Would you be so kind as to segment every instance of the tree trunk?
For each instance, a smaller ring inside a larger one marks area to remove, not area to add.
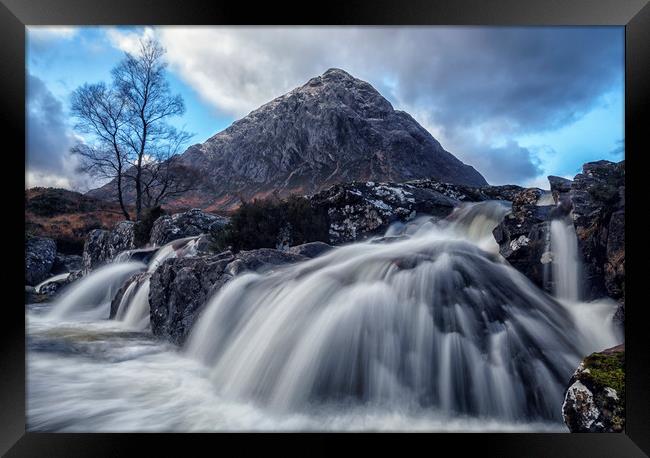
[[[146,123],[144,119],[143,111],[141,111],[141,117],[143,124],[143,128],[142,139],[140,149],[138,156],[137,168],[136,175],[135,183],[136,187],[136,221],[140,221],[141,217],[142,205],[142,185],[141,181],[142,173],[142,162],[145,152],[145,147],[147,139],[147,127]]]
[[[121,168],[117,176],[117,180],[118,198],[121,209],[127,221],[131,219],[129,214],[127,210],[126,209],[123,198],[122,189],[122,177]]]
[[[139,159],[137,169],[135,182],[136,188],[136,221],[140,221],[141,217],[142,201],[141,175],[141,162]]]

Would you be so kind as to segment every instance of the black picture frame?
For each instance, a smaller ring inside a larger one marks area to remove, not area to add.
[[[624,434],[408,434],[369,435],[365,434],[279,434],[198,434],[50,434],[25,432],[25,317],[21,303],[23,294],[23,270],[14,267],[23,256],[21,243],[14,243],[12,232],[21,230],[15,222],[24,213],[17,183],[4,186],[5,209],[16,214],[5,219],[5,247],[14,249],[3,273],[5,298],[1,311],[0,434],[0,451],[8,456],[125,456],[139,448],[149,455],[171,456],[175,448],[193,456],[195,447],[204,447],[212,453],[226,453],[226,446],[236,446],[241,453],[262,442],[263,447],[282,446],[285,452],[340,452],[332,441],[370,439],[364,441],[388,453],[420,448],[433,454],[446,449],[455,456],[471,450],[489,456],[559,457],[564,456],[605,457],[637,457],[650,455],[650,390],[649,339],[642,310],[648,306],[642,291],[647,245],[644,235],[643,212],[647,193],[643,188],[643,154],[648,152],[647,117],[650,101],[650,5],[647,0],[534,0],[361,1],[333,1],[299,5],[188,0],[182,1],[160,0],[0,0],[0,54],[2,124],[6,129],[4,139],[5,179],[18,167],[25,150],[25,25],[293,25],[621,25],[626,29],[625,125],[626,171],[626,243],[634,249],[627,250],[626,315],[626,430]],[[289,448],[285,442],[299,443]]]

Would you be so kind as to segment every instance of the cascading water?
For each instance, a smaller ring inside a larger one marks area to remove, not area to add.
[[[120,321],[126,328],[141,331],[146,330],[150,324],[150,311],[148,298],[150,283],[150,276],[165,260],[176,257],[182,257],[196,255],[196,244],[199,237],[188,237],[173,241],[161,247],[150,260],[144,277],[132,282],[123,295],[116,313],[116,320]]]
[[[135,273],[144,269],[145,264],[134,262],[127,263],[109,264],[98,269],[90,274],[82,280],[74,284],[54,301],[52,309],[47,316],[53,319],[70,319],[79,320],[79,318],[90,319],[107,319],[111,300],[117,291],[127,279]]]
[[[262,274],[248,273],[231,280],[208,302],[180,353],[140,332],[148,325],[148,277],[167,257],[192,255],[197,240],[176,241],[159,249],[149,264],[115,263],[93,273],[70,288],[48,315],[80,320],[93,319],[103,321],[58,324],[30,312],[28,374],[28,430],[87,431],[179,431],[304,429],[364,430],[565,430],[559,415],[564,387],[574,368],[584,355],[619,343],[607,304],[579,304],[556,300],[541,291],[501,258],[491,231],[509,209],[494,201],[460,207],[448,219],[438,222],[426,217],[390,227],[385,237],[335,248],[320,257]],[[142,275],[127,286],[114,321],[108,320],[108,304],[118,288],[137,271]]]
[[[426,406],[452,414],[486,415],[510,420],[558,419],[564,385],[580,359],[590,351],[567,310],[531,284],[524,276],[480,247],[505,211],[496,203],[471,205],[457,211],[445,228],[425,221],[408,238],[394,240],[387,244],[360,243],[338,248],[319,258],[264,275],[246,274],[227,284],[207,306],[188,339],[186,352],[212,367],[210,377],[219,393],[228,398],[251,400],[286,411],[299,409],[312,403],[348,401],[374,405],[403,405]]]
[[[576,322],[581,324],[585,328],[581,333],[581,337],[588,347],[602,350],[611,346],[613,341],[620,343],[623,338],[621,330],[614,324],[613,317],[618,306],[616,302],[607,298],[586,302],[581,301],[582,297],[581,286],[583,284],[582,269],[578,248],[578,241],[574,226],[570,217],[552,220],[550,224],[550,247],[552,254],[552,264],[553,294],[565,307],[569,311]],[[589,332],[590,329],[600,329],[600,332]]]
[[[552,269],[554,284],[554,294],[557,298],[572,301],[578,301],[580,298],[580,263],[578,257],[578,246],[576,233],[572,223],[561,219],[555,219],[550,223],[551,241],[551,248],[553,255]]]

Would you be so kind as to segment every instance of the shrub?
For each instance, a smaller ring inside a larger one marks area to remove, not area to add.
[[[314,208],[307,198],[293,195],[283,200],[276,198],[243,202],[231,217],[230,222],[224,227],[217,230],[210,235],[210,243],[212,251],[222,251],[228,249],[235,251],[263,248],[275,248],[285,243],[295,245],[315,241],[329,242],[329,223],[326,211]]]
[[[155,221],[161,216],[165,215],[166,213],[159,205],[145,210],[140,221],[137,222],[134,227],[134,244],[138,249],[147,245],[149,241],[151,230]]]

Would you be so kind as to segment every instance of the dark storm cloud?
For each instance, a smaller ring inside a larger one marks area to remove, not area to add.
[[[56,98],[41,79],[28,73],[27,80],[27,117],[26,121],[27,133],[26,145],[27,149],[26,158],[28,177],[28,185],[36,184],[70,186],[75,180],[74,161],[70,156],[69,150],[74,141],[66,123],[66,118],[61,101]]]
[[[580,118],[600,103],[603,94],[623,86],[623,29],[611,27],[410,27],[286,28],[161,28],[159,33],[168,49],[172,68],[204,98],[219,110],[239,117],[332,67],[338,67],[372,84],[398,108],[410,113],[439,139],[445,148],[464,161],[473,165],[491,181],[524,181],[537,175],[540,170],[535,153],[516,144],[517,136],[550,131]],[[504,169],[513,172],[510,178],[505,176]]]
[[[623,31],[618,28],[555,28],[504,28],[500,29],[468,28],[405,34],[396,46],[413,49],[419,43],[419,59],[402,58],[398,63],[398,97],[406,103],[419,105],[428,104],[431,108],[433,119],[447,129],[501,119],[505,128],[517,133],[553,129],[578,118],[592,108],[602,94],[610,90],[617,83],[622,85],[623,53]]]

